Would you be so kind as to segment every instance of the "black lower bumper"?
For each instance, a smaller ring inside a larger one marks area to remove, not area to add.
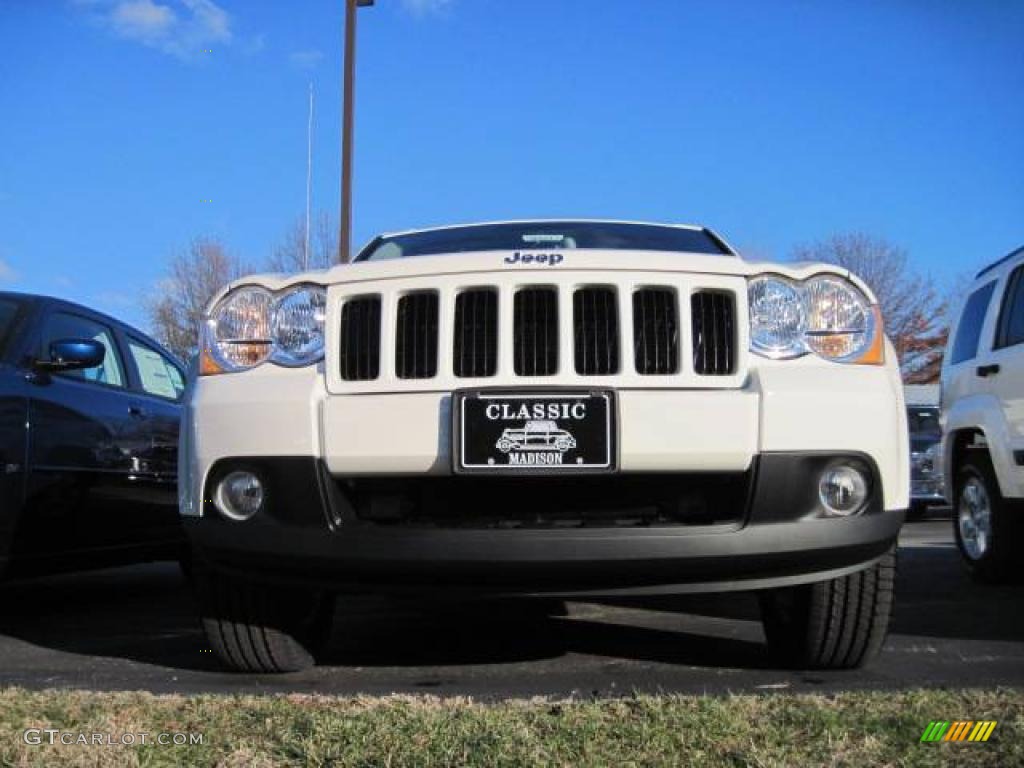
[[[247,522],[228,521],[209,503],[202,518],[185,519],[185,527],[199,555],[212,566],[241,571],[253,577],[325,585],[338,590],[481,591],[496,593],[598,594],[718,591],[765,588],[827,579],[868,566],[892,547],[904,518],[903,511],[882,511],[880,480],[872,461],[856,456],[873,476],[872,492],[863,512],[848,518],[822,517],[816,482],[822,468],[839,457],[833,454],[769,454],[759,457],[739,514],[730,523],[537,528],[391,526],[359,522],[348,494],[312,460],[280,459],[246,463],[268,479],[268,508]]]

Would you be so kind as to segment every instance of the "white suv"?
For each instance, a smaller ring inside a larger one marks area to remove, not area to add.
[[[979,272],[951,332],[942,372],[943,453],[946,497],[953,502],[956,541],[972,573],[984,581],[1002,581],[1021,571],[1019,530],[1024,520],[1024,247]]]
[[[906,413],[896,355],[885,338],[876,299],[859,278],[831,265],[756,263],[743,260],[719,236],[701,227],[573,220],[511,222],[422,230],[378,237],[349,265],[293,277],[255,276],[235,282],[213,300],[204,323],[200,373],[188,400],[180,461],[183,522],[193,544],[201,608],[211,647],[228,666],[245,671],[284,671],[309,665],[341,591],[591,595],[759,590],[769,646],[781,663],[830,668],[860,666],[879,651],[893,600],[894,545],[908,505],[910,455]]]

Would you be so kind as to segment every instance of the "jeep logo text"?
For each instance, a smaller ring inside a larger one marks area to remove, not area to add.
[[[564,255],[560,253],[526,253],[517,251],[503,259],[506,264],[545,264],[552,267],[561,263],[564,259]]]

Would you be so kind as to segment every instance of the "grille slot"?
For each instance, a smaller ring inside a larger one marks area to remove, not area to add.
[[[693,365],[696,373],[710,376],[729,375],[735,372],[735,302],[732,294],[718,291],[701,291],[691,295],[691,307],[693,343]]]
[[[514,296],[514,337],[513,341],[515,374],[521,376],[547,376],[556,374],[558,363],[558,300],[557,289],[543,287],[521,289]]]
[[[613,288],[600,286],[582,288],[575,291],[573,299],[575,369],[579,375],[606,375],[618,373],[619,367],[618,320],[617,296]]]
[[[495,376],[497,367],[498,296],[494,289],[482,288],[463,291],[456,297],[454,340],[454,372],[457,377],[463,378]]]
[[[372,380],[378,378],[380,365],[381,303],[380,295],[353,297],[343,304],[341,316],[339,367],[342,379],[349,381]]]
[[[437,292],[418,292],[402,296],[398,303],[396,325],[395,369],[398,377],[404,379],[417,379],[432,378],[437,374],[438,360],[438,330],[439,302]]]
[[[675,296],[674,290],[665,288],[645,288],[632,293],[635,365],[637,373],[644,375],[663,375],[676,373],[678,369],[678,327]]]

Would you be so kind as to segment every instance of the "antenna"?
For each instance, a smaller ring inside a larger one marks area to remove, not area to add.
[[[303,256],[303,271],[308,270],[309,266],[311,207],[311,179],[312,157],[312,135],[314,100],[313,83],[309,82],[309,102],[307,136],[307,164],[306,197],[305,236]]]

